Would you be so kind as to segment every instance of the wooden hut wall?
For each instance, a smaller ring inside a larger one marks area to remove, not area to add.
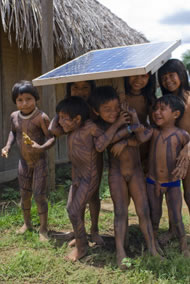
[[[35,50],[31,53],[27,53],[27,52],[18,48],[16,43],[14,42],[10,45],[6,34],[1,30],[0,52],[1,58],[1,66],[0,81],[1,79],[0,98],[1,117],[0,122],[1,130],[0,149],[4,146],[7,140],[10,127],[10,115],[16,108],[15,104],[12,102],[11,93],[12,86],[18,81],[22,79],[26,80],[30,80],[39,75],[41,69],[40,60],[40,56],[39,51]],[[16,177],[18,160],[18,150],[15,144],[9,155],[8,159],[0,157],[0,182],[6,181],[12,179]]]

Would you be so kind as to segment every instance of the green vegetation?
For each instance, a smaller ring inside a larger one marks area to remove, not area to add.
[[[188,50],[182,54],[182,60],[185,66],[189,73],[190,75],[190,50]]]
[[[23,220],[18,195],[11,201],[10,195],[0,203],[2,209],[2,203],[4,209],[0,211],[0,283],[10,284],[23,283],[38,283],[89,284],[135,284],[139,283],[150,284],[190,284],[190,259],[186,259],[179,254],[179,246],[177,241],[175,240],[163,248],[165,256],[163,260],[148,255],[146,251],[143,236],[140,232],[132,201],[129,210],[129,246],[127,252],[128,257],[124,261],[128,270],[124,271],[119,270],[116,265],[114,241],[113,236],[113,213],[111,209],[107,210],[105,205],[111,204],[110,199],[103,199],[108,196],[107,174],[105,171],[102,186],[102,208],[99,222],[100,226],[100,234],[104,236],[106,245],[103,248],[90,243],[88,255],[76,263],[72,263],[65,260],[65,256],[70,250],[64,238],[66,232],[72,231],[72,227],[69,221],[66,210],[66,203],[70,179],[65,171],[65,179],[61,181],[62,173],[60,169],[56,192],[51,192],[49,199],[49,219],[50,241],[47,243],[40,243],[38,236],[39,220],[37,214],[37,210],[34,201],[32,207],[32,218],[34,230],[23,235],[16,235],[15,232],[18,227],[22,225]],[[164,207],[164,210],[161,227],[161,231],[165,232],[167,228],[167,213]],[[187,231],[189,230],[189,217],[186,207],[184,207],[184,220]],[[89,232],[90,222],[89,212],[87,208],[86,217],[86,224],[87,232]],[[12,191],[10,189],[4,193]],[[190,239],[188,235],[188,244]]]

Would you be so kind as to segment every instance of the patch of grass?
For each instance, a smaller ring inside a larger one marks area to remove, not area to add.
[[[87,256],[75,263],[67,262],[64,257],[72,250],[68,246],[68,240],[64,239],[65,232],[72,231],[72,227],[69,220],[66,209],[66,205],[70,180],[68,171],[61,167],[58,174],[58,180],[56,192],[50,192],[48,219],[50,233],[50,241],[42,244],[39,240],[38,228],[39,230],[39,219],[35,203],[33,200],[31,213],[34,230],[21,235],[16,235],[15,232],[23,223],[23,218],[18,199],[15,199],[15,203],[6,203],[7,205],[0,213],[0,283],[13,284],[40,283],[80,284],[122,284],[190,284],[190,259],[185,259],[179,252],[179,243],[176,239],[163,247],[164,255],[164,259],[160,259],[156,257],[152,257],[147,253],[144,239],[139,227],[135,211],[133,202],[130,203],[129,212],[129,245],[126,251],[128,256],[124,261],[127,269],[124,272],[117,268],[116,261],[114,235],[113,225],[114,213],[108,210],[101,210],[99,220],[99,230],[105,241],[105,246],[100,247],[90,243]],[[101,198],[103,199],[109,195],[109,190],[107,182],[107,172],[104,172],[101,188]],[[164,204],[163,217],[161,221],[160,231],[165,232],[168,227],[168,222],[167,211]],[[189,229],[189,216],[185,207],[183,218],[187,232]],[[85,217],[87,232],[89,232],[90,226],[90,214],[87,206]],[[190,237],[188,234],[188,244],[190,244]],[[66,178],[62,177],[63,171]]]

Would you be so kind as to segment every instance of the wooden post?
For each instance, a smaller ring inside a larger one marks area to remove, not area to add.
[[[41,1],[42,13],[42,21],[41,25],[42,41],[42,74],[46,73],[54,68],[54,60],[53,37],[53,0],[43,0]],[[43,87],[42,88],[42,107],[43,111],[47,113],[49,116],[51,120],[55,113],[55,111],[56,103],[54,86],[45,86]],[[55,188],[55,146],[48,151],[49,176],[49,190],[54,190]]]
[[[4,133],[3,128],[4,130],[3,123],[3,106],[2,89],[2,66],[1,61],[2,55],[1,51],[2,47],[1,44],[1,40],[0,43],[0,130],[1,128],[0,133],[0,150],[4,145],[4,138],[3,140]],[[3,158],[0,166],[0,172],[4,170],[4,161]],[[1,27],[0,29],[0,40],[1,38]]]

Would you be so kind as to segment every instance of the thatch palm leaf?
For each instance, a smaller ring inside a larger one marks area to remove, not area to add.
[[[70,59],[88,51],[94,49],[95,49],[125,45],[147,42],[146,38],[140,33],[132,29],[122,20],[115,15],[108,9],[95,0],[54,0],[54,45],[59,56],[62,56],[66,59]],[[26,47],[31,51],[35,46],[40,47],[41,45],[41,31],[40,27],[41,19],[41,0],[0,0],[0,12],[2,24],[4,31],[8,33],[10,43],[15,32],[15,38],[20,48]]]

